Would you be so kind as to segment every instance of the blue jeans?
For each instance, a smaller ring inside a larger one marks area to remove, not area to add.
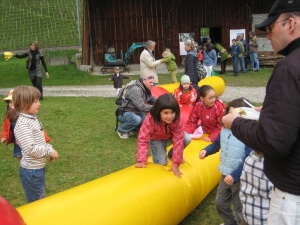
[[[13,133],[13,137],[12,140],[14,143],[14,149],[13,156],[18,158],[21,157],[22,157],[21,149],[19,145],[15,143],[15,140],[14,133]],[[11,131],[14,132],[14,129],[17,121],[14,122],[10,124],[12,125],[10,127]]]
[[[140,127],[145,118],[145,114],[142,112],[141,112],[138,114],[137,114],[130,112],[124,112],[123,114],[118,116],[118,121],[122,123],[123,124],[118,125],[118,126],[117,130],[122,132],[125,133],[126,133],[133,130],[139,130]]]
[[[14,144],[14,151],[13,156],[18,158],[21,157],[22,157],[21,149],[20,146],[15,143]]]
[[[246,72],[245,64],[245,60],[243,56],[241,57],[239,57],[241,71],[244,72]]]
[[[234,74],[238,74],[239,70],[238,64],[239,60],[239,57],[237,56],[233,56],[232,58],[233,62],[233,66]]]
[[[254,69],[254,63],[255,63],[257,71],[258,69],[259,71],[259,64],[258,57],[258,53],[250,52],[250,65],[251,65],[250,69]]]
[[[151,151],[152,151],[153,162],[157,164],[166,165],[167,163],[166,151],[166,147],[168,140],[150,140]],[[184,133],[184,148],[191,143],[191,138],[189,134],[185,132]],[[169,151],[173,151],[173,147],[172,149]],[[173,152],[172,153],[173,155]]]
[[[46,195],[45,171],[45,168],[39,169],[27,169],[20,166],[19,171],[20,180],[22,184],[25,194],[27,203],[29,203],[40,199],[45,197]]]

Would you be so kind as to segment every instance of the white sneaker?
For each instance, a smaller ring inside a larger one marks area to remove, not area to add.
[[[128,134],[129,138],[130,136],[134,136],[135,134],[135,132],[133,131],[129,131]]]
[[[129,137],[128,133],[124,133],[117,130],[117,133],[121,139],[128,139]]]

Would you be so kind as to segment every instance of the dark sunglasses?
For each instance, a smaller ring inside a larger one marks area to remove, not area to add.
[[[154,76],[148,76],[143,80],[154,79]]]

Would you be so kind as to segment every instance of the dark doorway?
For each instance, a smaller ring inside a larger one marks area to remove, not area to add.
[[[221,34],[221,27],[211,27],[207,28],[200,28],[200,41],[204,44],[209,36],[211,38],[211,42],[214,43],[217,41],[217,42],[221,42],[222,41],[221,38],[222,37]]]

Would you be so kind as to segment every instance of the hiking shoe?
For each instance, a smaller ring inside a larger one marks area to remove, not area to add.
[[[128,133],[124,133],[117,130],[118,131],[116,131],[120,138],[123,139],[128,139],[129,137]]]

